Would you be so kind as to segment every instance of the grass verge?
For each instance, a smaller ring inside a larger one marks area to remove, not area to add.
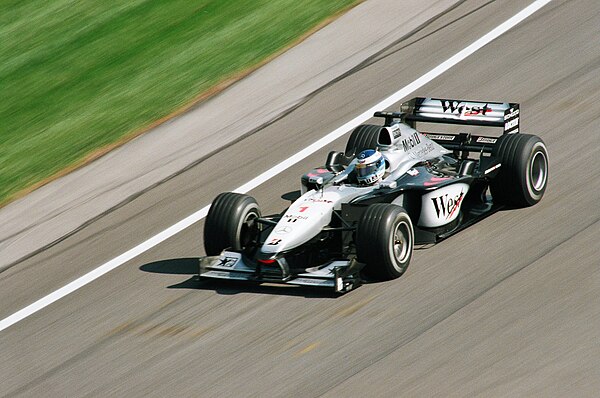
[[[256,65],[295,42],[301,36],[328,18],[356,4],[362,0],[141,0],[89,1],[59,0],[44,2],[29,0],[5,0],[0,3],[0,85],[3,97],[0,103],[0,205],[107,151],[198,98],[200,94]]]

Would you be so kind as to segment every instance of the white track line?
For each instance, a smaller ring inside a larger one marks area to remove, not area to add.
[[[361,123],[369,119],[375,111],[382,110],[391,106],[451,68],[481,48],[509,30],[550,2],[552,0],[537,0],[527,7],[500,25],[430,71],[374,106],[346,123],[296,154],[285,160],[234,190],[235,192],[244,193],[250,191],[343,135]],[[99,267],[0,321],[0,331],[9,327],[91,282],[150,249],[192,225],[205,217],[210,206],[206,206],[170,227]]]

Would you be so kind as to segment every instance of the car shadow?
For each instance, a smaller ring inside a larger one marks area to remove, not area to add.
[[[311,298],[336,298],[341,295],[327,289],[316,289],[308,287],[274,284],[261,284],[249,282],[237,281],[230,281],[214,279],[202,279],[198,277],[199,263],[199,257],[186,258],[167,259],[141,265],[139,269],[144,272],[160,274],[181,275],[188,275],[188,278],[179,283],[172,285],[166,287],[169,289],[189,289],[214,291],[219,294],[226,295],[234,295],[244,293],[249,293],[275,295],[284,295]]]

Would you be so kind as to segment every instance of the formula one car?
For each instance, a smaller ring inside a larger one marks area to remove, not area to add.
[[[374,116],[384,118],[384,125],[360,125],[351,133],[344,152],[330,151],[325,165],[301,176],[301,191],[283,196],[293,202],[282,214],[263,216],[255,199],[245,194],[221,193],[213,202],[205,221],[204,244],[207,256],[200,259],[200,277],[278,283],[332,288],[337,292],[346,292],[360,285],[363,280],[387,280],[401,276],[409,265],[415,245],[433,244],[478,221],[504,207],[524,207],[536,204],[545,192],[548,176],[548,157],[545,145],[539,137],[519,133],[519,104],[426,98],[419,97],[402,104],[399,112],[376,112]],[[504,133],[498,137],[468,133],[419,132],[415,129],[418,122],[452,124],[467,126],[502,127]],[[374,173],[365,174],[369,167]]]

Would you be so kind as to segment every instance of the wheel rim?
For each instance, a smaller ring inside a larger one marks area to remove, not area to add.
[[[242,248],[246,247],[250,243],[254,237],[256,230],[257,225],[255,221],[259,216],[258,212],[253,211],[249,211],[246,215],[242,223],[240,231],[240,243]]]
[[[541,151],[537,151],[534,155],[531,160],[530,168],[529,172],[529,176],[532,188],[536,191],[541,191],[544,187],[546,183],[547,173],[547,162],[546,155]]]
[[[392,245],[394,256],[397,262],[402,264],[406,262],[406,261],[410,255],[411,244],[410,229],[409,225],[405,221],[401,221],[395,228],[393,236],[393,240]]]

